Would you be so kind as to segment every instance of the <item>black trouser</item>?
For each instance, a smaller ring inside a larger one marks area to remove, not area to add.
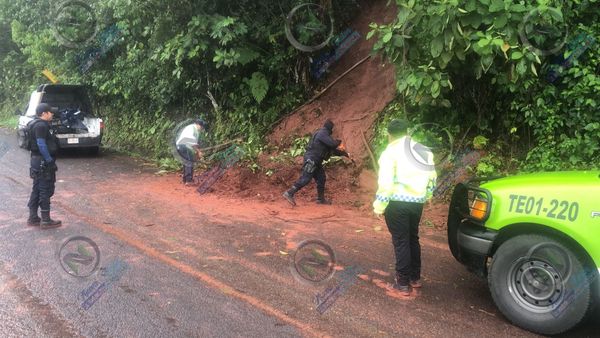
[[[313,172],[309,173],[304,170],[305,166],[304,164],[301,176],[293,185],[294,193],[301,189],[309,183],[314,178],[317,185],[318,199],[324,199],[324,193],[325,189],[326,177],[325,171],[321,163],[315,163],[315,168]],[[306,164],[306,158],[304,162]]]
[[[183,167],[183,183],[193,182],[193,176],[194,168],[193,164],[184,164]]]
[[[33,179],[33,185],[32,190],[28,204],[29,209],[37,211],[38,207],[43,211],[50,211],[50,199],[54,194],[55,190],[56,172],[52,169],[41,170],[40,166],[43,158],[41,156],[33,155],[31,157],[30,177]]]
[[[194,158],[194,154],[190,148],[184,145],[177,145],[177,150],[178,152],[184,160],[183,167],[183,173],[182,178],[184,183],[193,182],[194,163],[193,162]]]
[[[395,252],[396,262],[396,271],[400,284],[407,285],[410,279],[414,281],[420,279],[421,265],[421,252],[419,240],[418,230],[423,208],[423,203],[400,202],[398,201],[390,201],[384,213],[385,218],[388,229],[391,234]]]

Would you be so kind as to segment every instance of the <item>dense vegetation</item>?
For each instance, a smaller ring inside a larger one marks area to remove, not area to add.
[[[253,148],[258,149],[262,136],[279,117],[306,100],[315,84],[309,73],[309,54],[292,47],[285,37],[284,22],[289,11],[301,2],[288,0],[273,1],[161,0],[136,1],[112,0],[93,2],[36,0],[0,0],[0,112],[5,116],[24,106],[29,94],[38,84],[48,82],[41,73],[45,69],[51,70],[64,83],[85,83],[93,87],[98,108],[109,126],[106,139],[111,145],[143,153],[154,158],[167,156],[169,132],[179,120],[200,115],[210,120],[217,139],[244,134]],[[384,54],[397,64],[398,99],[385,111],[386,118],[404,114],[440,139],[448,136],[456,143],[468,143],[475,137],[487,144],[488,154],[478,169],[483,174],[509,169],[548,170],[598,167],[600,162],[600,80],[598,76],[600,64],[600,7],[597,0],[552,1],[496,0],[396,0],[399,15],[392,24],[379,26],[374,24],[370,38],[378,39],[374,50]],[[355,0],[322,0],[321,4],[332,12],[337,33],[360,11]],[[93,25],[72,25],[73,18],[85,19],[91,8]],[[56,36],[60,35],[84,36],[73,44],[66,43]],[[71,19],[64,19],[65,5],[69,5]]]
[[[144,152],[151,157],[164,156],[168,151],[166,144],[170,131],[179,120],[200,115],[209,120],[217,139],[242,133],[254,145],[266,129],[282,115],[303,102],[313,86],[308,75],[308,54],[295,49],[285,38],[284,23],[287,15],[299,2],[286,0],[273,1],[161,0],[136,1],[126,0],[112,0],[92,2],[38,0],[0,0],[0,107],[3,113],[13,113],[16,107],[23,108],[30,92],[38,85],[49,81],[40,73],[48,68],[64,83],[85,83],[93,87],[100,110],[109,127],[106,140],[113,146]],[[347,24],[358,8],[354,0],[323,1],[323,5],[333,16],[337,30]],[[72,21],[91,24],[74,26]],[[95,37],[88,42],[85,38],[95,33]]]
[[[394,23],[382,26],[372,25],[373,31],[370,36],[377,34],[376,50],[385,54],[398,65],[397,88],[400,94],[401,110],[416,122],[436,122],[460,141],[463,135],[481,135],[491,140],[488,144],[489,154],[480,165],[480,173],[492,173],[502,169],[549,170],[583,168],[598,168],[600,164],[600,47],[599,2],[594,0],[555,1],[471,0],[436,1],[431,0],[396,0],[400,12]]]

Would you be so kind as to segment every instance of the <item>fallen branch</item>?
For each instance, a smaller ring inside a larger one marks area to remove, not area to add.
[[[332,82],[326,87],[314,96],[308,101],[303,104],[280,118],[271,125],[270,130],[275,125],[281,122],[285,118],[293,114],[298,111],[305,106],[313,102],[321,96],[336,83],[345,76],[360,65],[370,58],[369,55],[358,62],[342,74]]]
[[[242,140],[241,138],[237,138],[237,139],[213,146],[199,149],[200,151],[205,152],[210,152],[214,150],[218,150],[223,149],[227,146],[228,146],[234,143]]]
[[[306,103],[304,105],[310,104],[311,103],[321,96],[336,83],[348,74],[357,67],[363,63],[368,59],[371,57],[369,56],[366,57],[362,59],[346,71],[337,78],[321,91],[318,93]]]
[[[361,127],[361,130],[360,128],[362,139],[368,152],[372,162],[373,166],[373,168],[377,171],[378,171],[378,167],[377,162],[371,149],[368,143],[365,134]]]

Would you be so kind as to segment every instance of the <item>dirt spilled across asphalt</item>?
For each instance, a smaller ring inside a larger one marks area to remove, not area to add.
[[[147,254],[225,293],[254,305],[258,309],[302,330],[309,335],[360,336],[457,336],[469,331],[465,336],[479,336],[482,331],[523,336],[522,331],[509,325],[497,312],[489,296],[484,282],[471,275],[450,256],[444,233],[428,223],[430,215],[438,218],[445,208],[442,204],[426,210],[420,232],[423,251],[423,291],[415,291],[408,297],[401,296],[391,288],[394,264],[392,244],[384,222],[353,207],[323,206],[307,203],[293,208],[283,200],[267,201],[208,193],[200,196],[193,187],[184,187],[176,175],[160,177],[143,174],[132,184],[131,177],[116,177],[97,186],[93,194],[85,198],[103,213],[89,216],[91,223]],[[333,279],[322,285],[306,285],[294,277],[290,270],[293,255],[299,243],[308,239],[319,239],[330,245],[336,253],[335,268],[338,272]],[[339,284],[342,271],[356,266],[360,272],[357,279],[322,316],[315,309],[315,295]],[[60,203],[66,207],[71,202],[66,198]]]

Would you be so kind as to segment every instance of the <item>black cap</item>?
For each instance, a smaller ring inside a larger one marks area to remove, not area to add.
[[[389,135],[395,136],[403,134],[407,132],[409,125],[408,121],[404,119],[393,119],[388,125],[387,131],[388,130]]]
[[[56,107],[51,107],[49,104],[45,103],[40,103],[36,108],[36,114],[39,116],[43,114],[41,113],[48,112],[56,113],[58,112],[58,108]]]
[[[334,124],[330,119],[327,119],[324,124],[323,126],[331,132],[333,130]]]
[[[201,125],[204,128],[202,129],[208,130],[208,126],[207,122],[200,118],[199,119],[195,119],[194,122],[197,124]]]

